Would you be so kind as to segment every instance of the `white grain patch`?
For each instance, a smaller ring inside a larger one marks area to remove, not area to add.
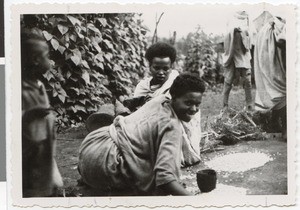
[[[199,188],[197,187],[199,186],[188,186],[190,187],[186,187],[186,190],[191,193],[194,194],[199,194],[200,192]]]
[[[274,158],[267,154],[260,152],[247,152],[243,153],[237,153],[227,154],[222,156],[218,156],[209,161],[205,163],[208,167],[215,170],[219,172],[221,171],[230,172],[238,172],[236,173],[243,172],[248,171],[248,170],[260,167],[264,165],[268,162],[274,160],[272,159]]]
[[[180,180],[187,180],[196,179],[196,175],[194,174],[190,174],[186,175],[182,175],[180,176]]]
[[[242,195],[246,195],[248,189],[244,188],[238,187],[227,185],[221,184],[217,184],[216,188],[210,192],[206,193],[202,193],[199,195],[203,196],[207,195],[211,196],[224,195],[231,195],[229,196],[235,195],[239,196]]]

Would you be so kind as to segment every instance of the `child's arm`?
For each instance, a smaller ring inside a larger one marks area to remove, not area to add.
[[[185,190],[182,185],[180,185],[177,181],[173,181],[171,182],[170,182],[166,184],[160,186],[161,189],[168,194],[175,195],[193,195],[193,194]]]

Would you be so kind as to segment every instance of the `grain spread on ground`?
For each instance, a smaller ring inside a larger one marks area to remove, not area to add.
[[[245,188],[232,186],[223,184],[217,183],[216,188],[210,192],[206,193],[201,193],[198,187],[196,186],[186,187],[186,190],[196,195],[198,195],[205,196],[205,195],[209,196],[226,195],[246,195],[248,189]]]
[[[206,162],[205,164],[210,168],[220,172],[220,171],[233,172],[244,172],[249,170],[252,169],[260,167],[264,165],[268,162],[273,160],[273,159],[270,155],[260,152],[255,151],[257,152],[236,153],[228,154],[216,157],[211,160]]]
[[[247,194],[247,190],[246,188],[238,187],[222,184],[217,184],[216,188],[215,189],[208,193],[202,193],[202,196],[206,195],[204,194],[209,194],[210,196],[225,195],[231,195],[229,196],[238,195],[245,195]]]

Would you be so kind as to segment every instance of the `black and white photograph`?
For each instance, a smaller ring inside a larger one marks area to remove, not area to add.
[[[51,5],[47,11],[42,5],[24,6],[24,11],[15,5],[12,31],[16,33],[17,39],[12,48],[17,57],[12,66],[15,77],[11,100],[21,100],[12,106],[17,110],[12,117],[13,126],[19,127],[20,131],[12,135],[12,174],[11,184],[13,202],[24,206],[36,203],[55,204],[54,197],[60,205],[66,206],[66,199],[88,206],[89,198],[100,199],[96,206],[110,206],[111,199],[131,199],[138,196],[146,200],[146,206],[157,198],[160,205],[166,204],[175,206],[189,202],[192,206],[232,204],[289,205],[295,203],[295,169],[293,165],[295,146],[295,104],[292,100],[295,95],[295,37],[290,34],[295,28],[295,14],[293,5],[250,4],[230,5],[168,5],[160,4],[128,6],[105,5],[105,10],[99,5],[73,5],[68,8],[64,5]],[[128,206],[143,204],[141,200],[132,202]]]

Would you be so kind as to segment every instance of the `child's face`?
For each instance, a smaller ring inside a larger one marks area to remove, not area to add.
[[[33,59],[33,63],[36,68],[34,70],[36,75],[41,75],[47,72],[51,67],[49,56],[49,48],[46,42],[42,41],[37,41],[35,42],[36,46],[34,48]]]
[[[154,57],[151,64],[150,65],[150,71],[153,77],[153,84],[163,84],[168,78],[170,72],[171,66],[171,61],[169,57],[160,58],[158,57]]]
[[[202,93],[198,92],[187,92],[179,97],[173,98],[172,99],[172,106],[178,118],[183,121],[188,122],[190,121],[195,114],[199,111],[201,102],[202,100]]]

